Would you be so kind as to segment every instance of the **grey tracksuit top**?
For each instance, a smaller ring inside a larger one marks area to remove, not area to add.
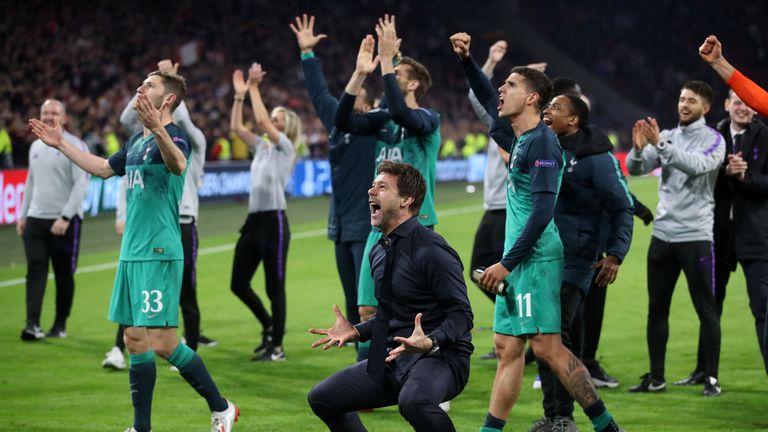
[[[83,217],[82,203],[86,195],[90,178],[88,174],[71,161],[58,150],[48,146],[39,139],[32,143],[29,153],[29,170],[20,214],[21,218],[31,217],[43,219],[57,219],[62,216],[69,218],[76,216]],[[88,152],[88,146],[80,139],[65,130],[62,135],[66,141],[81,150]]]
[[[647,174],[660,166],[662,170],[659,185],[659,200],[656,219],[654,223],[653,236],[664,242],[713,241],[714,199],[713,193],[718,170],[724,158],[725,145],[722,136],[715,129],[708,127],[703,117],[688,125],[662,131],[660,141],[656,147],[648,145],[639,153],[633,148],[629,153],[626,160],[628,171],[633,175]]]

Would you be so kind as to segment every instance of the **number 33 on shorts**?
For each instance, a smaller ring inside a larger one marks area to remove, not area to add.
[[[163,293],[158,290],[143,290],[141,293],[142,298],[141,313],[160,313],[163,309]]]

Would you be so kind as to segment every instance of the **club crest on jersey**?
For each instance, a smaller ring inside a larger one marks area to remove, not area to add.
[[[137,187],[144,189],[144,183],[141,174],[140,170],[134,170],[127,173],[127,189],[133,189]]]
[[[402,152],[399,147],[383,147],[380,152],[376,159],[377,164],[385,160],[388,160],[400,162],[403,160]]]
[[[535,160],[534,165],[535,167],[548,168],[555,168],[556,164],[555,160],[546,160],[542,159],[540,160]]]

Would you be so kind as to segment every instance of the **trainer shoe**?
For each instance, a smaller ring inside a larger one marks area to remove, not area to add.
[[[262,331],[262,339],[261,344],[254,349],[254,353],[261,354],[265,352],[272,344],[273,339],[271,334],[272,328]]]
[[[608,374],[600,365],[598,361],[590,363],[585,363],[585,367],[586,367],[592,378],[593,383],[596,388],[615,388],[619,386],[618,380]]]
[[[451,405],[450,401],[447,401],[440,403],[439,406],[444,412],[448,413],[450,410]]]
[[[124,432],[137,432],[136,429],[135,429],[133,427],[126,429],[126,431]]]
[[[213,411],[211,417],[211,432],[232,432],[234,424],[238,419],[240,414],[239,408],[235,404],[230,401],[225,400],[228,406],[226,410],[219,412]]]
[[[20,336],[22,340],[27,341],[35,341],[43,339],[45,336],[45,334],[39,326],[35,325],[29,325],[23,329]]]
[[[539,375],[537,375],[534,380],[532,386],[533,389],[541,389],[542,387],[541,379]]]
[[[214,347],[218,345],[218,341],[214,339],[212,339],[201,334],[198,339],[198,345],[201,346],[210,347]]]
[[[703,371],[696,370],[687,377],[683,379],[674,382],[673,385],[684,386],[688,386],[704,384],[706,383],[706,376]]]
[[[65,329],[60,327],[54,326],[45,334],[45,337],[52,338],[65,338],[67,337],[67,333]]]
[[[270,346],[264,351],[260,354],[252,358],[251,361],[286,361],[286,356],[284,352],[281,347],[272,347]]]
[[[666,387],[666,383],[662,380],[658,380],[651,377],[650,373],[646,373],[641,378],[642,380],[640,384],[632,387],[628,391],[634,393],[645,392],[660,392],[665,391]]]
[[[105,358],[102,362],[102,367],[107,368],[118,370],[122,370],[126,369],[126,362],[122,350],[116,346],[107,352]]]
[[[553,422],[552,431],[555,432],[579,432],[574,422],[573,418],[564,416],[556,416]]]
[[[716,378],[709,376],[711,377],[707,377],[704,383],[704,388],[701,394],[706,397],[710,397],[719,396],[721,393],[721,388],[719,382]]]
[[[554,424],[552,420],[546,417],[542,417],[533,423],[527,432],[552,432]]]

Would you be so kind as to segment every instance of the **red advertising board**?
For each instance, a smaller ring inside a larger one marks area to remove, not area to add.
[[[26,169],[17,169],[13,170],[0,170],[0,224],[10,224],[16,222],[17,216],[21,209],[25,184],[28,172]]]

